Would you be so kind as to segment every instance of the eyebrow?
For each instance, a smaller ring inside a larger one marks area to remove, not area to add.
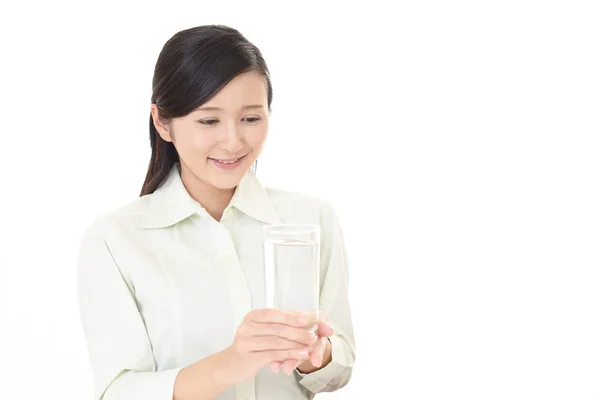
[[[193,111],[218,111],[223,109],[219,107],[200,107],[198,108],[197,108]],[[248,109],[262,109],[265,107],[262,105],[248,105],[241,108],[245,110]]]

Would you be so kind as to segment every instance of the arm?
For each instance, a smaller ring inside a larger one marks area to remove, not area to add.
[[[345,245],[337,216],[331,207],[326,207],[323,212],[321,221],[323,242],[321,253],[321,284],[320,309],[326,314],[328,323],[334,330],[334,334],[327,339],[323,365],[320,369],[308,367],[307,374],[298,371],[299,383],[309,390],[314,393],[335,391],[345,386],[349,381],[351,376],[355,358],[355,350],[354,335],[348,295],[348,271]]]
[[[185,368],[179,368],[157,372],[151,346],[142,317],[139,312],[132,288],[113,259],[100,223],[96,223],[86,231],[81,244],[78,266],[77,286],[80,316],[87,343],[94,380],[95,400],[165,400],[210,399],[228,387],[225,370],[227,358],[225,352],[217,353]]]
[[[173,400],[195,400],[212,399],[234,383],[227,380],[227,367],[228,363],[225,350],[222,351],[197,362],[190,366],[182,369],[175,380],[173,395]]]

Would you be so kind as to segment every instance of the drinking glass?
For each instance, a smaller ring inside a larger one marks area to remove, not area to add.
[[[309,329],[316,333],[318,325],[319,297],[320,235],[320,229],[319,225],[295,224],[280,224],[264,226],[264,261],[266,285],[266,299],[267,307],[301,314],[306,317]]]

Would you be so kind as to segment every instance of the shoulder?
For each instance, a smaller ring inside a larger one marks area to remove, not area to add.
[[[106,240],[108,236],[117,233],[131,233],[142,229],[143,223],[152,195],[145,195],[122,205],[105,211],[93,217],[86,227],[84,233],[83,238],[84,242],[88,240],[102,238]]]
[[[267,194],[273,203],[280,206],[299,206],[311,208],[317,208],[328,207],[329,203],[325,199],[312,195],[295,191],[285,190],[270,187],[266,187],[265,190]]]
[[[299,223],[318,223],[321,225],[328,225],[337,223],[337,215],[331,203],[327,199],[310,194],[294,191],[278,189],[279,188],[266,187],[265,190],[274,207],[281,217],[284,222]]]

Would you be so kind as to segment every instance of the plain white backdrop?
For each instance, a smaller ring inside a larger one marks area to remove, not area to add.
[[[95,216],[138,197],[149,157],[148,122],[152,67],[164,42],[178,30],[206,23],[224,23],[238,28],[262,50],[272,72],[274,97],[271,135],[258,167],[258,175],[265,185],[310,193],[332,202],[341,218],[350,257],[351,298],[356,331],[357,359],[352,382],[339,392],[317,396],[325,399],[600,400],[600,43],[599,14],[594,1],[414,2],[204,2],[36,2],[0,5],[1,224],[0,265],[0,399],[92,399],[91,376],[75,298],[75,272],[80,235]]]

